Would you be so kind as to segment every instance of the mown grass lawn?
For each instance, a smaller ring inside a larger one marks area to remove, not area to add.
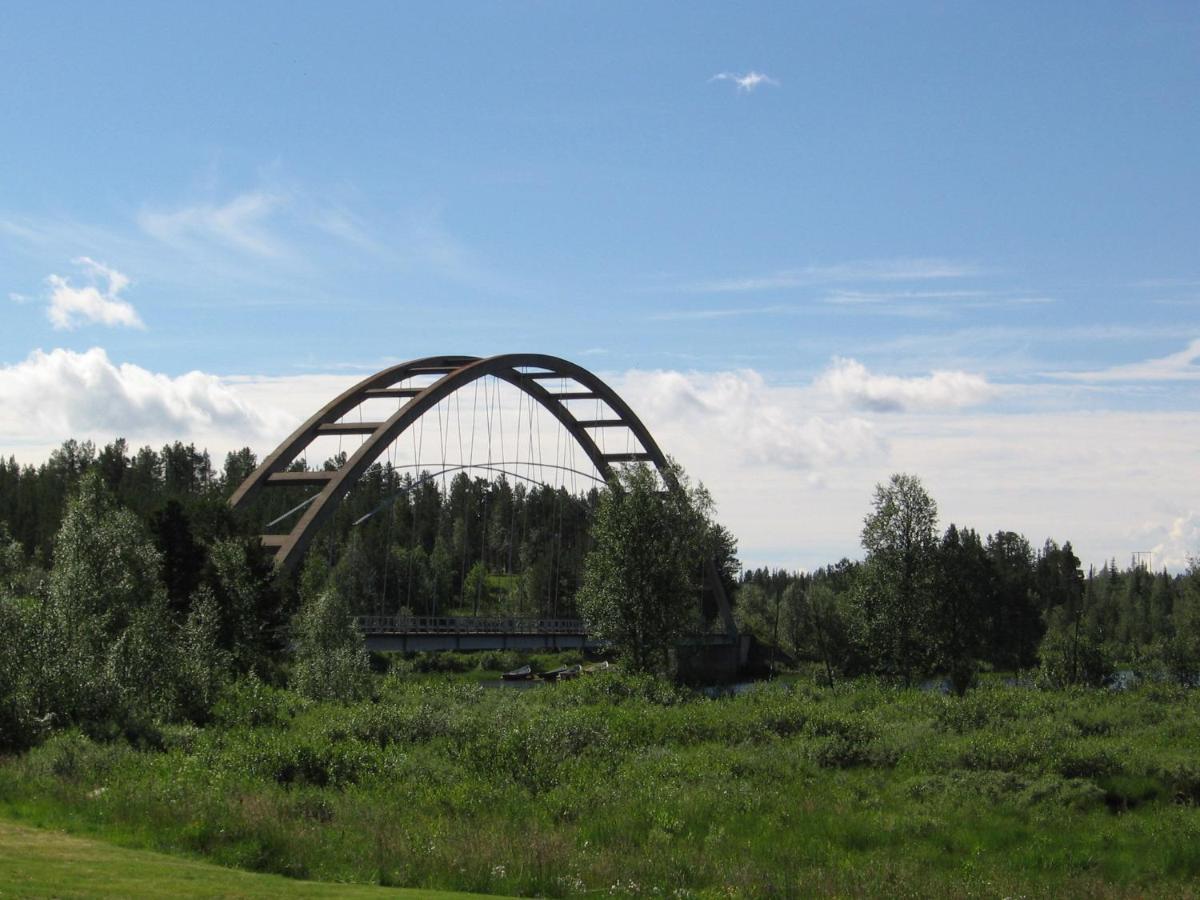
[[[471,898],[479,895],[425,890],[390,889],[374,886],[305,882],[274,875],[245,872],[195,860],[148,851],[124,848],[59,832],[0,821],[0,897],[48,897],[71,898],[118,897],[171,898],[327,898],[398,898],[402,900]]]

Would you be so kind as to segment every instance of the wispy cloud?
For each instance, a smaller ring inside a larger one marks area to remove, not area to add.
[[[784,289],[828,283],[847,282],[921,281],[963,278],[981,274],[980,269],[973,264],[936,258],[867,260],[820,266],[816,265],[776,271],[770,274],[709,280],[684,284],[676,289],[696,293],[734,293]]]
[[[1184,350],[1162,357],[1135,363],[1115,366],[1100,370],[1076,372],[1055,372],[1041,373],[1047,377],[1090,383],[1145,381],[1183,381],[1200,380],[1200,337],[1192,340]]]
[[[1200,279],[1192,278],[1153,278],[1132,282],[1131,287],[1146,289],[1181,288],[1200,287]]]
[[[927,291],[921,290],[879,291],[835,290],[821,298],[822,302],[834,305],[886,305],[905,304],[913,302],[943,302],[966,308],[1039,305],[1055,303],[1056,299],[1051,297],[1019,294],[1007,294],[1002,292],[982,290],[953,290]]]
[[[988,297],[991,292],[979,290],[955,290],[933,291],[906,290],[902,291],[869,291],[837,290],[823,296],[821,302],[838,305],[865,305],[886,304],[898,301],[924,300],[951,301],[973,300]]]
[[[723,72],[715,75],[709,79],[710,83],[718,81],[727,81],[735,84],[738,93],[751,93],[762,85],[779,86],[779,81],[763,73],[752,70],[745,73]]]
[[[0,209],[0,241],[10,237],[13,248],[35,260],[88,256],[94,259],[120,259],[144,280],[172,291],[177,305],[207,308],[342,303],[365,304],[368,298],[346,298],[347,270],[387,272],[409,285],[423,279],[456,283],[495,294],[525,296],[539,288],[528,276],[510,277],[508,266],[489,257],[444,224],[438,210],[418,209],[385,215],[370,215],[337,196],[310,192],[298,186],[269,184],[243,193],[202,198],[174,204],[146,203],[133,217],[104,228],[72,219],[7,217]]]
[[[119,295],[130,285],[130,279],[122,273],[88,257],[79,257],[72,262],[82,268],[90,283],[76,287],[65,277],[55,274],[46,277],[50,290],[47,315],[55,329],[73,329],[82,324],[89,323],[138,328],[145,327],[134,307]]]
[[[795,307],[786,305],[774,305],[770,306],[733,308],[676,310],[658,313],[647,317],[653,321],[674,321],[709,320],[758,315],[771,315],[792,313],[797,311]]]
[[[138,216],[138,224],[144,232],[164,243],[180,249],[196,248],[208,244],[219,244],[257,257],[278,257],[285,254],[286,246],[267,226],[267,221],[286,204],[286,198],[280,195],[261,191],[242,193],[224,204],[197,204],[170,211],[143,210]]]
[[[964,310],[1047,304],[1056,302],[1055,298],[1017,295],[985,290],[910,290],[888,291],[834,290],[816,299],[816,303],[849,309],[860,308],[896,315],[913,316],[938,316],[949,309]],[[667,310],[649,315],[649,321],[697,321],[759,316],[796,315],[807,307],[797,304],[773,304],[761,306],[737,306]]]

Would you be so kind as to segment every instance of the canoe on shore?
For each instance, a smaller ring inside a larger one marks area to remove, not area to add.
[[[503,680],[513,681],[528,680],[532,679],[534,676],[530,665],[525,665],[511,671],[504,672],[502,676]]]
[[[539,677],[543,680],[548,681],[555,681],[571,679],[579,676],[582,670],[582,666],[578,664],[571,666],[563,666],[541,673]]]

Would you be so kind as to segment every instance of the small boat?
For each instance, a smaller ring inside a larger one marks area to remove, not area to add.
[[[559,680],[564,680],[576,678],[580,676],[582,670],[582,666],[578,664],[566,668],[558,677]]]
[[[525,665],[513,670],[503,673],[502,680],[512,681],[531,680],[534,676],[530,665]]]
[[[611,665],[609,661],[605,660],[591,665],[583,666],[582,671],[583,674],[595,674],[604,672],[610,669]]]
[[[550,681],[557,681],[567,670],[567,666],[559,666],[561,667],[540,673],[539,677],[543,680]]]

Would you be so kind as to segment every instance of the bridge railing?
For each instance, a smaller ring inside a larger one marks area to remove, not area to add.
[[[355,623],[364,634],[520,634],[543,635],[549,634],[570,635],[579,635],[587,633],[582,620],[565,618],[476,617],[406,616],[356,616]]]

